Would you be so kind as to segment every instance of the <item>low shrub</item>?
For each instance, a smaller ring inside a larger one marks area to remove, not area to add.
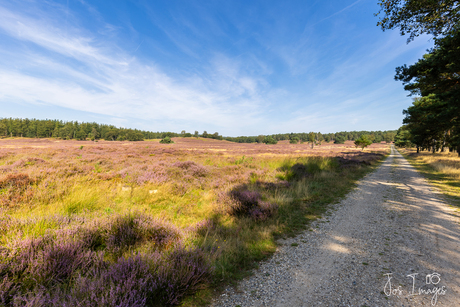
[[[167,247],[180,240],[181,236],[181,233],[179,229],[173,225],[164,221],[147,216],[143,215],[138,215],[134,220],[137,232],[139,236],[142,240],[147,242],[154,243],[155,247],[162,249]]]
[[[196,162],[190,161],[185,161],[181,162],[177,162],[172,164],[172,166],[177,167],[185,171],[186,174],[195,177],[203,177],[207,175],[208,173],[208,169],[204,166],[194,163]]]
[[[20,173],[16,174],[9,174],[6,176],[2,178],[0,178],[0,189],[9,189],[7,188],[23,189],[34,182],[34,180],[30,178],[28,174]]]
[[[259,192],[246,190],[247,189],[234,189],[229,192],[229,194],[233,201],[234,201],[233,214],[237,215],[241,215],[249,213],[253,208],[257,207],[262,197]]]
[[[120,250],[125,249],[135,244],[140,238],[139,234],[136,230],[136,226],[134,222],[134,217],[129,215],[119,216],[113,219],[110,223],[107,228],[107,232],[106,245],[108,249],[115,252]]]
[[[273,191],[277,189],[283,189],[291,187],[289,182],[284,180],[276,182],[265,182],[257,180],[255,183],[256,186],[260,189],[268,190],[269,191]]]
[[[254,221],[263,221],[274,215],[278,209],[278,204],[262,201],[262,196],[259,192],[247,190],[247,188],[244,184],[242,187],[238,187],[232,190],[228,193],[227,204],[230,208],[229,214],[239,216],[247,216],[251,217]]]
[[[150,272],[151,267],[147,258],[139,255],[127,258],[122,257],[116,262],[110,265],[105,265],[98,267],[94,267],[87,275],[79,275],[74,286],[66,296],[65,292],[57,293],[54,295],[62,297],[67,306],[121,306],[125,307],[132,306],[142,307],[147,305],[147,301],[154,287],[152,274]]]
[[[164,248],[176,242],[180,239],[180,232],[178,228],[164,221],[152,218],[146,215],[140,214],[133,214],[129,215],[124,215],[112,218],[110,222],[105,226],[106,232],[104,235],[105,239],[105,244],[110,251],[117,253],[122,251],[138,243],[145,242],[150,243],[156,247],[154,248]]]
[[[164,144],[172,144],[175,142],[173,141],[172,141],[170,137],[166,137],[162,139],[159,143]]]
[[[210,280],[213,270],[208,259],[202,250],[198,249],[192,249],[188,250],[183,247],[177,247],[169,254],[164,258],[154,277],[154,283],[158,290],[157,296],[160,301],[168,305],[173,305],[178,304],[181,298],[188,293],[192,293],[199,289],[200,284]]]
[[[200,249],[184,247],[180,240],[180,233],[175,227],[164,222],[146,217],[140,214],[117,216],[111,223],[99,223],[97,228],[75,228],[50,233],[37,239],[24,240],[9,249],[1,249],[0,254],[0,306],[149,306],[153,304],[172,305],[178,304],[184,296],[197,290],[202,283],[210,281],[213,271],[207,255]],[[154,241],[156,245],[169,248],[156,249],[147,253],[124,256],[111,261],[112,257],[106,257],[113,250],[123,250],[125,245],[131,246],[140,240]],[[93,251],[94,246],[108,246],[104,251]]]
[[[277,213],[278,209],[278,205],[274,203],[266,202],[259,202],[257,207],[254,208],[250,210],[249,214],[250,214],[251,218],[257,221],[264,221],[271,217],[272,216]]]

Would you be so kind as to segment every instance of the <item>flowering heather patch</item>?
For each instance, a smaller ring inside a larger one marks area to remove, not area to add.
[[[243,187],[232,190],[229,194],[232,199],[237,205],[233,208],[233,214],[244,214],[248,212],[253,208],[257,207],[259,202],[261,200],[261,196],[259,192],[246,190],[244,185]]]
[[[158,248],[164,248],[169,246],[180,240],[181,236],[181,232],[178,228],[171,224],[161,220],[152,218],[144,215],[141,215],[134,218],[134,225],[136,226],[136,230],[139,236],[142,240],[147,242],[152,243]]]
[[[167,304],[174,305],[180,302],[180,299],[187,293],[192,293],[198,289],[201,282],[208,280],[209,282],[212,273],[212,269],[204,252],[199,249],[188,250],[183,247],[178,247],[169,254],[167,256],[159,267],[156,275],[154,281],[160,291],[160,300]]]
[[[383,157],[383,153],[366,153],[358,154],[360,153],[356,153],[353,155],[345,155],[338,157],[337,158],[338,164],[339,162],[340,167],[344,168],[357,167],[355,166],[366,165],[371,165],[373,161],[377,161]]]
[[[0,277],[3,281],[0,285],[0,302],[2,302],[7,306],[15,301],[23,294],[29,292],[35,293],[40,289],[52,288],[57,284],[68,283],[71,277],[76,271],[85,270],[94,264],[98,258],[96,254],[86,251],[80,242],[76,242],[54,241],[49,235],[41,238],[32,240],[26,240],[17,245],[18,250],[2,251],[1,255],[3,260],[0,266]]]
[[[127,307],[136,306],[151,306],[152,304],[173,305],[177,304],[184,295],[196,291],[199,284],[208,281],[212,273],[211,267],[203,253],[198,250],[187,250],[183,248],[179,248],[167,255],[162,255],[158,253],[131,256],[127,258],[121,257],[114,263],[105,262],[99,257],[95,263],[85,271],[80,271],[75,274],[72,288],[60,287],[46,287],[38,285],[29,292],[21,291],[21,286],[10,281],[6,276],[0,284],[0,303],[6,306],[16,306],[20,305],[33,306],[119,306]]]
[[[166,169],[164,167],[164,163],[159,162],[161,163],[139,165],[139,164],[127,166],[116,173],[121,176],[121,178],[128,182],[133,182],[139,185],[147,183],[153,183],[160,184],[165,182],[169,180],[169,176]]]
[[[354,175],[388,151],[388,145],[374,143],[363,152],[350,141],[343,144],[323,144],[312,149],[308,144],[291,144],[282,141],[275,145],[234,143],[208,139],[174,138],[174,144],[160,144],[156,141],[135,142],[67,141],[48,139],[0,139],[0,306],[142,306],[179,304],[182,298],[207,285],[234,278],[255,259],[260,259],[275,249],[273,233],[286,233],[300,229],[306,223],[305,216],[319,214],[316,210],[347,190]]]
[[[199,284],[209,280],[212,270],[209,261],[200,249],[187,249],[180,244],[178,231],[174,226],[140,215],[130,215],[117,217],[108,227],[109,234],[100,245],[123,247],[135,244],[140,239],[151,241],[164,248],[171,247],[163,252],[159,250],[141,256],[122,257],[113,263],[103,260],[104,252],[92,252],[98,228],[61,230],[38,238],[25,240],[17,243],[14,248],[2,250],[1,255],[3,260],[0,264],[0,302],[6,306],[18,303],[45,306],[58,306],[59,302],[64,302],[71,306],[77,302],[82,306],[146,306],[148,301],[155,300],[169,305],[178,303],[181,297],[196,290]],[[73,283],[70,293],[63,292],[55,285],[65,285]],[[105,253],[112,251],[109,247]],[[104,240],[100,235],[99,240]]]
[[[35,180],[31,179],[28,174],[20,173],[12,173],[14,174],[9,174],[0,178],[0,207],[11,207],[18,206],[22,200],[29,198],[33,195],[33,193],[29,186],[35,182]]]
[[[117,251],[121,249],[128,248],[133,245],[136,244],[140,237],[135,228],[134,219],[130,215],[126,216],[121,216],[111,220],[110,224],[108,225],[106,243],[108,249],[113,251]]]
[[[153,244],[157,248],[163,248],[174,243],[180,239],[180,230],[164,221],[162,221],[143,215],[126,215],[112,218],[106,227],[107,231],[105,244],[109,250],[118,251],[118,250],[127,248],[140,242],[147,242]]]
[[[193,177],[203,177],[207,175],[208,171],[206,167],[199,165],[192,161],[187,161],[183,162],[177,162],[171,165],[182,169],[186,172],[184,173]]]
[[[276,214],[278,210],[278,205],[274,203],[259,201],[257,207],[252,208],[249,212],[251,218],[257,221],[264,221]]]
[[[44,160],[40,158],[33,158],[33,157],[31,158],[21,159],[11,164],[11,168],[19,168],[24,167],[38,163],[45,163],[45,160]]]
[[[224,194],[220,194],[220,200],[229,207],[229,214],[237,216],[248,216],[257,221],[262,221],[266,220],[277,212],[278,208],[278,204],[262,201],[262,195],[256,191],[252,191],[248,190],[246,185],[242,185]]]
[[[139,186],[147,182],[154,183],[158,183],[156,184],[167,182],[169,178],[166,174],[148,171],[142,174],[138,175],[136,182]]]
[[[28,174],[18,173],[20,174],[10,174],[3,178],[0,178],[0,189],[10,188],[21,189],[34,182],[29,176]]]

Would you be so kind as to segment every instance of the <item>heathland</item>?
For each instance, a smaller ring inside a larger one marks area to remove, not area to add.
[[[338,200],[351,190],[355,183],[389,152],[388,144],[373,144],[363,151],[348,141],[343,144],[324,143],[313,148],[308,144],[291,144],[284,140],[275,145],[241,144],[202,138],[173,138],[175,144],[160,144],[158,140],[141,142],[115,141],[68,141],[53,139],[0,139],[0,306],[74,306],[146,306],[183,304],[192,305],[206,303],[220,285],[234,281],[244,276],[251,267],[275,251],[277,238],[296,234],[324,212],[327,205]]]

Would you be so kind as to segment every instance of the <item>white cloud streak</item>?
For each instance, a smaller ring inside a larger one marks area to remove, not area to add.
[[[186,78],[170,76],[152,63],[143,63],[123,53],[113,54],[109,53],[110,48],[89,35],[79,34],[82,29],[71,29],[72,36],[65,33],[57,26],[49,23],[50,18],[31,18],[0,7],[0,29],[10,37],[47,50],[49,52],[20,50],[20,54],[2,51],[12,61],[26,67],[36,67],[43,72],[49,72],[52,77],[48,78],[0,65],[0,91],[3,95],[2,100],[15,99],[32,103],[45,103],[73,109],[121,117],[126,116],[147,120],[168,120],[200,122],[204,125],[218,126],[229,132],[235,125],[235,121],[257,122],[259,114],[258,108],[264,100],[258,95],[262,87],[261,81],[253,78],[242,71],[238,62],[230,59],[223,55],[216,55],[208,69],[209,77],[190,76]],[[56,54],[78,61],[78,65],[72,65],[64,61],[57,60]]]

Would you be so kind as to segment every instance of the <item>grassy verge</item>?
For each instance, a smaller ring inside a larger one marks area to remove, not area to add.
[[[426,178],[446,196],[450,203],[460,209],[460,159],[456,153],[432,153],[424,152],[417,154],[415,149],[398,149],[403,156]]]

